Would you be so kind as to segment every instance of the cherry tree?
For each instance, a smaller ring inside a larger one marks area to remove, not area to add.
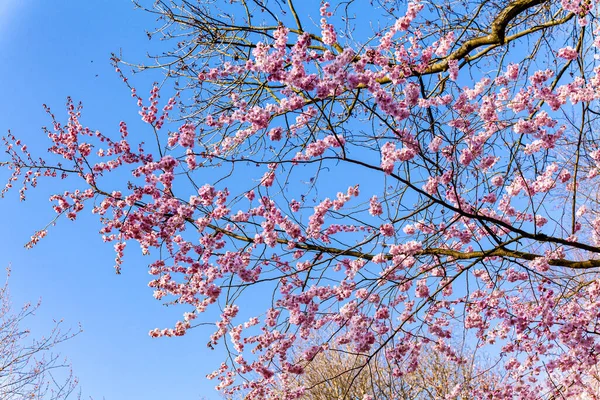
[[[155,298],[181,307],[181,321],[150,331],[152,337],[180,336],[207,322],[215,324],[207,347],[226,349],[222,364],[209,376],[224,394],[249,398],[301,398],[310,388],[295,384],[315,359],[343,346],[361,363],[349,367],[349,388],[383,359],[395,378],[406,376],[423,369],[424,352],[431,351],[461,371],[470,360],[451,344],[463,341],[489,357],[499,379],[488,386],[456,382],[447,398],[596,398],[593,380],[600,356],[600,279],[600,208],[598,204],[600,153],[596,136],[597,101],[600,96],[599,28],[593,1],[504,0],[499,2],[350,0],[329,3],[255,0],[158,1],[147,7],[160,24],[147,35],[161,40],[161,54],[138,66],[114,56],[115,67],[136,101],[148,130],[131,132],[124,121],[117,132],[99,132],[84,126],[81,107],[68,100],[66,121],[51,114],[49,155],[39,158],[12,132],[4,138],[8,158],[1,164],[12,171],[3,195],[15,186],[23,199],[41,178],[56,178],[66,186],[50,198],[58,218],[75,219],[87,207],[100,218],[102,239],[115,245],[117,274],[122,269],[126,247],[138,247],[152,258],[149,266]],[[143,96],[134,87],[130,66],[136,72],[164,71],[164,79]],[[317,332],[330,332],[297,357],[294,350]],[[47,234],[46,226],[31,236],[30,247]],[[378,397],[375,388],[362,399]]]

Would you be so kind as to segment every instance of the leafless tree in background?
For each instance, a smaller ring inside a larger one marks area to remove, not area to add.
[[[59,400],[76,397],[77,380],[73,375],[69,365],[64,358],[54,352],[56,346],[78,334],[69,331],[65,332],[61,331],[61,323],[57,322],[48,335],[40,338],[31,338],[26,325],[34,315],[40,304],[34,305],[26,304],[16,312],[12,308],[7,278],[6,283],[0,289],[0,400],[23,400],[28,399]]]
[[[419,358],[412,360],[415,366],[406,368],[412,372],[397,377],[397,367],[388,362],[383,355],[372,357],[357,353],[349,346],[330,346],[322,333],[318,338],[314,338],[296,348],[296,363],[302,367],[303,373],[295,376],[293,385],[305,390],[303,399],[310,400],[367,399],[371,396],[376,399],[394,399],[417,400],[457,398],[468,398],[468,393],[474,386],[485,387],[489,390],[502,380],[501,374],[492,367],[482,367],[485,363],[469,350],[457,351],[461,358],[453,360],[436,350],[435,345],[428,345],[412,353]]]

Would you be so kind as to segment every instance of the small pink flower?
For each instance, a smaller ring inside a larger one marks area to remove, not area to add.
[[[370,215],[375,216],[377,216],[383,214],[383,211],[381,203],[378,200],[377,196],[373,196],[370,200],[370,206],[369,211]]]
[[[417,298],[425,298],[429,296],[429,286],[428,288],[427,283],[426,279],[422,279],[418,281],[415,289],[415,293]]]
[[[574,60],[578,58],[578,54],[577,50],[569,46],[568,46],[558,50],[557,55],[562,58],[568,60]]]
[[[448,61],[448,66],[449,76],[452,81],[456,81],[458,78],[459,73],[459,69],[458,60],[454,59]]]
[[[384,236],[389,237],[394,236],[395,232],[395,230],[392,224],[382,224],[380,228],[380,233]]]

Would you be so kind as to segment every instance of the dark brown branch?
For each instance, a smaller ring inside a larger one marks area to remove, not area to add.
[[[462,252],[450,249],[436,248],[425,249],[415,253],[416,256],[442,256],[451,257],[457,260],[467,260],[480,259],[490,257],[498,257],[518,259],[531,261],[544,256],[536,254],[507,249],[499,247],[494,249],[486,251],[480,251]],[[296,243],[295,248],[311,251],[316,251],[333,255],[341,255],[369,260],[373,259],[375,255],[358,251],[305,243]],[[548,265],[563,267],[573,269],[588,269],[600,267],[600,260],[596,260],[592,259],[583,261],[575,261],[563,259],[548,259]],[[254,243],[254,239],[247,236],[239,235],[211,224],[207,226],[215,231],[226,235],[234,239],[244,241],[250,243]],[[283,245],[287,245],[291,241],[278,237],[277,242]],[[386,255],[385,258],[391,260],[394,256]]]

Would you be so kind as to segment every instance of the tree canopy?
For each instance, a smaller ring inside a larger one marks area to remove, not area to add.
[[[365,372],[384,362],[391,377],[402,378],[423,370],[431,352],[456,368],[448,398],[540,399],[597,397],[594,379],[599,357],[600,279],[600,210],[598,206],[600,154],[596,120],[600,95],[600,26],[591,0],[431,1],[350,0],[328,3],[273,0],[172,0],[138,5],[157,16],[157,24],[147,35],[161,40],[157,55],[139,64],[115,55],[113,61],[147,125],[146,132],[130,132],[124,121],[117,132],[99,132],[83,125],[80,107],[69,99],[66,120],[51,114],[49,155],[40,158],[11,132],[4,139],[7,157],[1,164],[13,172],[4,191],[18,187],[22,198],[42,178],[56,178],[66,186],[51,197],[57,216],[74,220],[86,207],[101,218],[103,240],[115,244],[117,273],[124,267],[123,256],[134,243],[152,258],[149,267],[156,299],[179,305],[184,316],[173,327],[152,329],[150,336],[179,336],[206,322],[217,323],[207,347],[225,349],[224,362],[209,376],[223,393],[257,399],[274,398],[297,399],[316,389],[297,384],[314,363],[341,349],[353,356],[346,378],[349,398],[353,384],[364,386]],[[494,382],[471,385],[473,374],[483,373],[472,353],[462,352],[460,342],[487,356]],[[163,72],[148,99],[135,89],[132,72]],[[296,349],[312,337],[322,338],[297,355]],[[30,246],[46,235],[45,227],[32,236]],[[377,384],[362,399],[378,398]],[[202,315],[218,309],[219,321]]]

